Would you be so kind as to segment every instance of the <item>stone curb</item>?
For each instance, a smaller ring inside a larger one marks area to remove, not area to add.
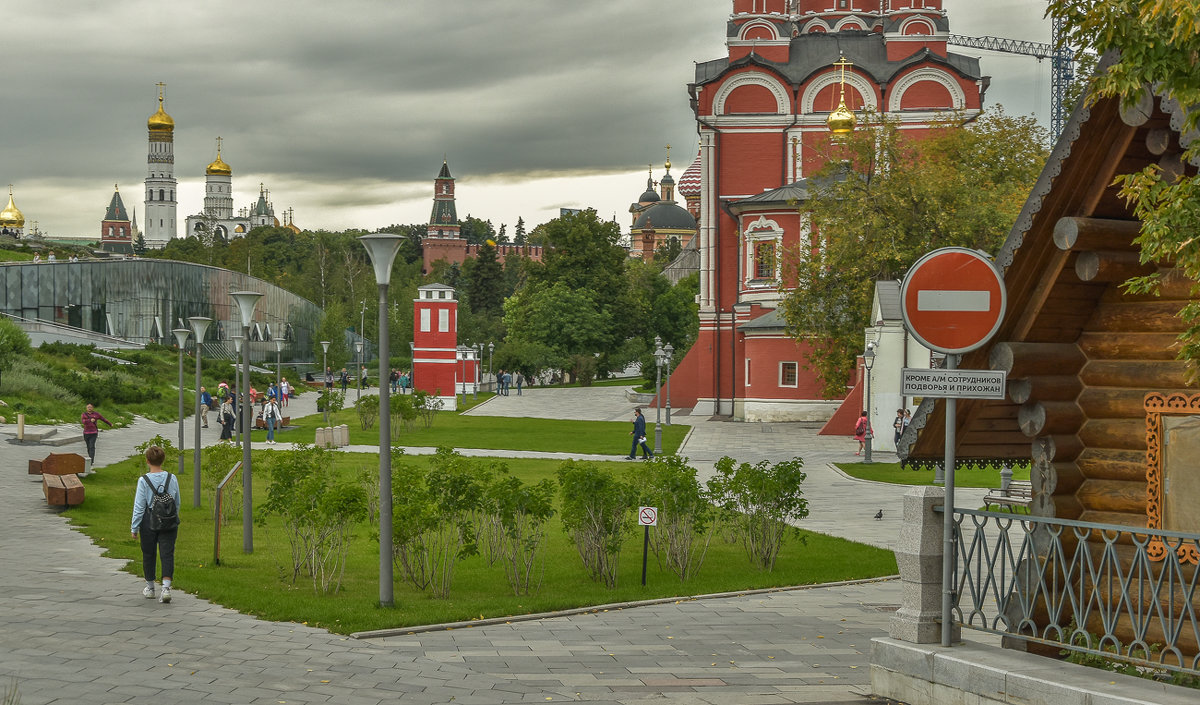
[[[350,633],[349,637],[365,640],[452,630],[558,618],[576,615],[628,609],[680,602],[739,597],[776,593],[894,581],[899,579],[899,574],[873,578],[806,585],[715,593],[692,596],[681,596],[615,603],[530,614],[400,628]]]

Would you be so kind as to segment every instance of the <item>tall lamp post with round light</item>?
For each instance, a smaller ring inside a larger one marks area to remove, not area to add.
[[[363,357],[363,342],[362,339],[355,341],[356,358],[359,366],[359,376],[356,393],[356,400],[361,399],[361,392],[364,382],[362,373],[365,368],[365,361]]]
[[[239,417],[234,426],[235,439],[237,444],[241,444],[241,437],[242,429],[240,418],[242,400],[236,390],[240,383],[240,363],[243,340],[242,336],[238,335],[230,336],[230,338],[233,342],[235,350],[235,358],[238,362],[235,365],[235,383],[234,388],[229,392],[232,394],[234,410]]]
[[[655,397],[656,413],[655,442],[654,453],[656,456],[661,454],[662,450],[661,442],[662,428],[661,430],[662,413],[661,394],[660,395],[662,369],[667,356],[665,350],[663,349],[660,337],[656,335],[654,356],[656,365],[656,392]]]
[[[671,426],[671,394],[670,390],[671,378],[671,371],[672,357],[675,350],[668,342],[664,347],[665,357],[667,369],[666,412],[666,426]]]
[[[379,599],[382,606],[390,608],[393,604],[393,499],[391,483],[390,410],[390,391],[388,385],[381,382],[387,377],[386,367],[389,356],[389,322],[387,314],[387,294],[394,260],[404,239],[399,235],[384,233],[376,233],[358,237],[367,250],[372,262],[379,294],[379,324],[378,328],[380,377],[381,383],[379,387],[380,405],[379,423],[380,427],[379,446],[380,463],[379,488],[380,551],[379,562]]]
[[[320,341],[323,351],[321,377],[320,377],[323,390],[324,404],[324,422],[327,427],[329,423],[329,409],[332,390],[330,385],[327,361],[327,357],[330,341]]]
[[[275,338],[273,342],[276,351],[277,359],[277,370],[275,390],[277,407],[282,401],[281,380],[281,354],[284,344],[283,339]]]
[[[415,372],[416,368],[415,361],[416,363],[415,354],[415,342],[409,340],[410,352],[410,357],[409,386],[413,389],[413,393],[415,393]]]
[[[475,356],[474,365],[474,376],[473,399],[477,400],[478,390],[481,380],[481,359],[482,345],[478,343],[474,345]]]
[[[186,343],[191,331],[185,328],[171,330],[178,345],[178,429],[179,454],[178,474],[184,474],[184,417],[185,413],[183,371],[183,357]]]
[[[871,416],[871,372],[875,359],[876,342],[869,342],[864,355],[864,365],[866,372],[866,403],[867,421],[864,446],[865,450],[863,463],[872,463],[872,450],[873,428]]]
[[[493,392],[497,391],[496,390],[495,379],[493,368],[493,364],[494,342],[489,342],[488,346],[489,356],[489,367],[488,371],[489,375],[493,378]]]
[[[253,512],[252,489],[251,432],[253,422],[253,400],[250,396],[250,329],[253,322],[254,310],[263,293],[248,291],[238,291],[231,294],[237,304],[243,329],[241,391],[243,398],[241,412],[243,431],[242,439],[243,453],[242,468],[243,490],[243,549],[246,554],[253,553]]]
[[[201,505],[201,447],[202,443],[201,432],[201,415],[200,410],[201,402],[202,368],[201,361],[202,345],[206,331],[211,323],[211,318],[195,316],[187,319],[190,325],[195,341],[195,394],[194,435],[195,439],[193,459],[194,480],[193,485],[193,507],[198,509]]]

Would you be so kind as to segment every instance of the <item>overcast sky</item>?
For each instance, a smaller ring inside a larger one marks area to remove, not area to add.
[[[5,0],[4,126],[0,129],[0,183],[13,183],[17,206],[49,236],[97,235],[114,183],[142,222],[147,143],[146,118],[156,110],[156,81],[166,82],[166,108],[175,121],[175,171],[179,184],[179,223],[202,207],[204,168],[215,156],[215,137],[224,138],[223,158],[233,168],[235,207],[249,205],[265,182],[279,215],[291,206],[300,228],[366,228],[429,220],[433,180],[445,155],[457,182],[458,212],[509,225],[523,215],[528,227],[557,216],[558,207],[592,207],[627,226],[627,207],[645,187],[646,164],[653,161],[657,179],[669,142],[677,178],[695,157],[696,130],[686,91],[696,62],[722,57],[730,0],[608,0],[602,3],[561,0],[339,0],[278,0],[183,2],[136,0]],[[945,0],[953,33],[1050,41],[1040,0]],[[983,70],[993,78],[985,102],[1049,121],[1049,62],[961,49],[957,52],[983,57]]]

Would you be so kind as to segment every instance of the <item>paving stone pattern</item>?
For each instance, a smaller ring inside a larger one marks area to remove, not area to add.
[[[26,460],[51,452],[47,446],[3,444],[0,481],[0,691],[15,682],[23,704],[144,702],[205,703],[517,703],[550,702],[706,704],[842,703],[867,701],[869,639],[885,634],[888,617],[900,598],[897,581],[881,581],[670,603],[361,641],[296,624],[264,622],[192,597],[181,584],[169,606],[141,597],[142,580],[125,572],[42,502],[40,484],[26,476]],[[888,546],[897,532],[901,489],[853,481],[827,466],[831,458],[853,459],[851,440],[818,438],[813,429],[789,424],[741,424],[679,417],[694,427],[683,452],[706,464],[727,453],[742,460],[804,456],[811,476],[806,484],[813,509],[809,527]],[[473,413],[620,419],[633,409],[613,387],[590,390],[534,390],[488,402]],[[127,429],[101,432],[97,468],[128,456],[133,446],[158,433],[175,438],[175,425],[140,421]],[[291,414],[311,413],[315,398],[294,402]],[[216,426],[205,431],[204,443],[216,442]],[[884,522],[870,518],[879,507],[887,507]],[[616,458],[627,438],[614,439]]]

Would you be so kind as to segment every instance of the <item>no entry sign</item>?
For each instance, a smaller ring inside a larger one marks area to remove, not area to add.
[[[979,252],[963,248],[943,248],[926,254],[913,265],[906,276],[901,288],[902,315],[907,328],[920,342],[930,349],[948,354],[964,353],[982,346],[994,335],[1004,316],[1006,305],[1006,292],[1001,275],[989,259]]]

